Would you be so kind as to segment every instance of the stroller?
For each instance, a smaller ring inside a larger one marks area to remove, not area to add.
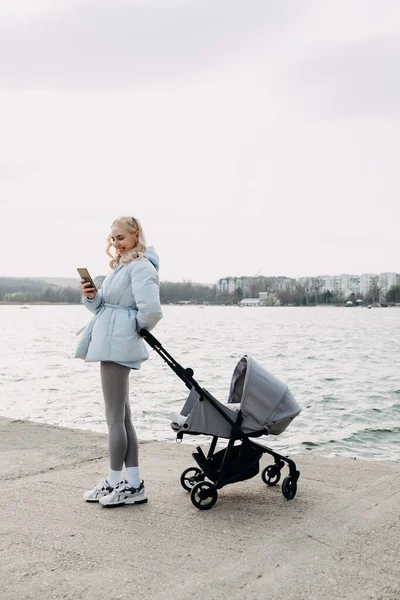
[[[183,488],[189,492],[193,505],[200,510],[208,510],[214,506],[218,497],[218,490],[226,485],[252,478],[259,473],[260,457],[266,452],[274,458],[274,463],[267,466],[260,474],[265,485],[274,486],[280,481],[282,468],[287,464],[290,473],[282,481],[282,495],[289,500],[293,499],[297,491],[297,484],[300,474],[293,461],[250,439],[270,434],[278,435],[284,431],[295,417],[300,413],[301,409],[286,385],[272,375],[253,359],[245,354],[238,363],[233,373],[227,404],[222,404],[196,382],[192,368],[184,368],[165,350],[157,339],[144,328],[139,333],[145,340],[163,359],[185,384],[190,391],[186,401],[181,411],[182,424],[170,423],[179,443],[185,434],[196,435],[203,434],[213,436],[206,456],[199,445],[192,455],[198,466],[189,468],[182,472],[180,481]],[[221,450],[214,452],[219,438],[229,439],[227,446]],[[229,408],[229,404],[239,405],[239,410],[235,412]]]

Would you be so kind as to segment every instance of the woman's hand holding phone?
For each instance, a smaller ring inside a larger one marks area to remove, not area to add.
[[[97,289],[95,285],[91,276],[86,268],[78,268],[77,270],[81,278],[80,282],[81,286],[81,294],[89,299],[94,299],[97,293]]]
[[[96,288],[92,287],[91,283],[84,280],[80,280],[81,288],[81,294],[89,299],[93,299],[96,295]]]

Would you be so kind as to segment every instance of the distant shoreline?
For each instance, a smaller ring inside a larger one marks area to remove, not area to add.
[[[189,306],[208,307],[216,306],[233,307],[237,307],[245,309],[252,309],[256,308],[260,309],[265,308],[309,308],[324,307],[347,308],[368,308],[368,305],[364,305],[357,307],[347,307],[343,304],[319,304],[297,305],[281,305],[271,306],[267,305],[247,306],[241,306],[238,304],[212,304],[192,303],[188,302],[182,303],[176,302],[178,303],[162,303],[162,306],[178,306],[185,307]],[[38,306],[83,306],[83,304],[79,302],[75,303],[65,302],[51,302],[47,301],[25,302],[20,302],[0,301],[0,306],[17,306],[21,307]],[[384,306],[372,305],[371,308],[400,308],[400,303],[396,303],[394,304],[388,304]]]
[[[0,305],[7,306],[25,307],[38,306],[78,306],[82,305],[79,303],[57,302],[44,302],[46,301],[38,302],[25,302],[21,303],[13,302],[8,302],[0,301]]]

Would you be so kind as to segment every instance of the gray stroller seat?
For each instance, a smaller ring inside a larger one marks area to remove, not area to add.
[[[285,431],[295,417],[300,414],[301,408],[291,393],[287,385],[274,376],[254,359],[246,355],[237,364],[233,374],[229,392],[228,403],[239,403],[242,416],[240,427],[243,434],[250,436],[258,436],[264,434],[278,435]],[[230,438],[232,428],[230,422],[226,420],[225,415],[236,422],[238,414],[230,410],[228,406],[217,401],[221,412],[217,411],[213,405],[205,401],[193,387],[180,413],[188,417],[183,425],[171,424],[175,432],[181,430],[187,433],[199,433],[226,438]]]

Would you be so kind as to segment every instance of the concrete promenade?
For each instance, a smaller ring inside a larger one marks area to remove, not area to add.
[[[274,600],[400,600],[400,463],[385,463],[300,456],[294,457],[301,474],[296,498],[290,502],[284,499],[279,486],[269,488],[258,477],[221,489],[216,506],[209,511],[197,511],[179,482],[181,471],[193,465],[191,444],[141,443],[141,469],[149,499],[148,504],[110,509],[82,502],[82,493],[107,473],[107,439],[104,435],[0,418],[0,600],[95,599],[186,600],[190,598],[213,600],[259,599]],[[264,454],[262,468],[270,462]]]

